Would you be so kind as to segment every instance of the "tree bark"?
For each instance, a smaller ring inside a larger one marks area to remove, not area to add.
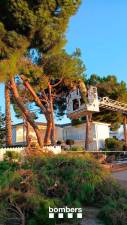
[[[50,115],[49,118],[47,120],[47,125],[44,139],[44,145],[50,145],[51,143],[51,138],[52,124],[52,120]]]
[[[34,121],[32,117],[32,115],[26,108],[23,102],[22,103],[22,98],[20,97],[15,83],[14,78],[11,78],[11,86],[14,97],[17,104],[20,109],[27,120],[33,128],[36,134],[39,146],[42,147],[43,147],[43,142],[42,138],[41,133],[38,127]]]
[[[29,122],[25,119],[25,124],[26,136],[26,140],[27,146],[30,146],[31,142],[30,141],[30,126]]]
[[[27,80],[24,75],[21,75],[21,79],[23,80],[25,86],[29,91],[34,99],[36,103],[40,108],[42,112],[45,116],[47,122],[47,126],[44,140],[44,144],[47,145],[51,144],[51,142],[54,146],[56,143],[56,130],[54,121],[53,108],[53,104],[52,91],[52,87],[55,87],[56,85],[51,86],[49,81],[48,86],[48,90],[49,92],[48,101],[46,105],[47,105],[47,108],[45,107],[39,98],[30,84]],[[62,80],[60,80],[57,84],[58,86],[59,82],[60,84]]]
[[[49,83],[48,87],[49,85],[49,94],[50,108],[51,114],[52,126],[51,135],[51,139],[52,145],[55,145],[56,143],[56,129],[54,119],[54,115],[53,111],[54,113],[53,106],[53,102],[52,91],[52,87]]]
[[[54,130],[52,126],[54,122],[53,120],[52,122],[53,115],[51,111],[51,109],[50,98],[49,101],[47,104],[47,108],[45,108],[43,104],[39,98],[30,84],[29,81],[26,80],[25,76],[22,75],[21,78],[23,81],[26,88],[28,89],[36,103],[40,108],[42,112],[45,116],[47,123],[47,124],[44,140],[44,145],[50,145],[52,141],[53,143],[54,145]],[[53,141],[51,137],[51,132],[53,131],[52,135],[53,137]],[[50,96],[50,93],[49,94]]]
[[[37,105],[41,108],[43,114],[44,113],[45,115],[46,111],[46,110],[44,106],[39,98],[30,84],[23,75],[21,75],[21,79],[23,80],[25,86],[29,91],[34,99]]]
[[[11,146],[12,144],[12,130],[11,117],[10,104],[11,106],[10,99],[10,90],[8,86],[8,83],[6,83],[5,88],[5,105],[6,121],[6,144],[7,146]]]
[[[92,118],[92,114],[87,114],[86,117],[86,131],[85,146],[85,150],[88,151],[90,150],[90,145],[92,137],[90,136],[92,135],[91,132]]]
[[[53,111],[52,113],[52,133],[51,131],[52,137],[52,144],[55,145],[56,145],[56,126],[55,125]]]

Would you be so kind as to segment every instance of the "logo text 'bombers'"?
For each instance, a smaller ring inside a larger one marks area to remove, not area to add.
[[[53,208],[49,207],[49,218],[53,219],[55,216],[56,213],[58,217],[58,218],[62,219],[63,218],[66,216],[66,217],[71,219],[72,218],[74,217],[74,213],[76,215],[78,219],[81,219],[82,217],[82,208],[68,208],[67,206],[63,208]]]

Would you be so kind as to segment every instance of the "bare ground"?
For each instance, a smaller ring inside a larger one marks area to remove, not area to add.
[[[81,221],[81,222],[71,224],[74,225],[105,225],[97,218],[98,212],[99,214],[99,209],[90,207],[88,207],[84,209],[83,218]],[[61,224],[64,225],[70,225],[68,224]]]
[[[127,170],[125,170],[121,171],[113,172],[112,174],[115,179],[119,181],[118,182],[123,186],[121,187],[127,188]]]
[[[85,208],[84,217],[80,224],[81,225],[103,225],[97,217],[98,213],[99,213],[99,209],[95,208],[94,208],[88,207],[90,208]]]

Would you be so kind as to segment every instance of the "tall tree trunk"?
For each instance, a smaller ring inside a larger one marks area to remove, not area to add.
[[[11,118],[10,103],[10,90],[8,86],[8,83],[6,83],[5,88],[5,105],[6,121],[6,144],[7,146],[11,146],[12,144],[12,129]]]
[[[51,140],[52,124],[52,118],[51,107],[50,102],[47,102],[47,108],[45,107],[35,92],[33,88],[27,80],[23,74],[21,77],[21,78],[23,81],[26,88],[27,88],[34,99],[36,103],[40,108],[42,112],[45,116],[47,122],[47,126],[44,139],[44,145],[49,145],[51,144]],[[54,131],[53,132],[53,136],[52,134],[53,138],[55,134],[54,135]],[[53,142],[54,144],[54,141]]]
[[[39,98],[30,84],[29,81],[28,82],[24,75],[21,75],[21,79],[22,79],[26,88],[27,88],[34,99],[37,105],[41,108],[43,114],[44,113],[45,115],[46,111],[46,110],[44,106]]]
[[[51,138],[52,124],[52,120],[51,115],[50,113],[47,119],[47,125],[44,139],[44,145],[50,145],[51,143]]]
[[[48,86],[49,94],[49,98],[47,104],[46,103],[47,107],[47,108],[45,107],[37,95],[27,79],[26,79],[24,75],[21,75],[21,79],[23,80],[25,86],[29,91],[34,99],[36,103],[40,108],[42,112],[45,116],[47,123],[47,127],[44,140],[44,144],[47,145],[51,144],[51,142],[54,146],[56,143],[56,132],[54,120],[53,109],[53,104],[52,91],[52,87],[49,82]]]
[[[32,115],[26,108],[23,102],[22,103],[22,98],[20,97],[15,83],[14,78],[11,78],[11,87],[14,97],[15,100],[18,106],[22,112],[24,116],[33,128],[36,134],[39,146],[42,147],[43,147],[43,142],[41,133],[38,127],[34,121],[32,117]]]
[[[55,145],[56,143],[56,129],[54,119],[54,114],[53,103],[52,92],[52,88],[50,84],[49,86],[49,94],[50,106],[51,116],[52,124],[51,139],[52,144]]]
[[[90,150],[90,145],[92,141],[92,137],[93,139],[92,135],[92,131],[91,133],[92,126],[91,128],[92,124],[92,114],[90,113],[86,115],[86,131],[85,146],[85,150],[88,151]]]
[[[56,128],[54,119],[54,115],[53,111],[54,113],[53,106],[53,101],[52,96],[50,100],[51,108],[51,116],[52,122],[52,126],[51,137],[52,135],[51,142],[52,140],[52,145],[56,145]]]
[[[31,143],[30,138],[30,126],[29,122],[25,119],[25,124],[26,136],[26,140],[27,146],[30,146]]]
[[[52,133],[51,131],[52,137],[52,144],[55,145],[56,145],[56,126],[55,125],[53,111],[52,113]]]

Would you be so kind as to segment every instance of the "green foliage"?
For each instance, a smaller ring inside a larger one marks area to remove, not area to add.
[[[21,56],[23,55],[25,46],[24,47],[23,45],[22,50],[15,52],[13,52],[13,55],[10,55],[9,59],[6,59],[0,60],[0,82],[6,81],[16,74],[18,74],[19,70],[19,65],[21,64],[19,64]]]
[[[82,117],[78,119],[72,119],[71,122],[73,126],[79,125],[85,123],[86,122],[86,118],[84,117]]]
[[[75,14],[80,4],[80,0],[74,1],[55,1],[57,0],[49,1],[51,0],[45,1],[37,1],[23,0],[25,1],[19,0],[20,1],[14,0],[2,0],[0,3],[0,34],[1,32],[0,38],[1,46],[0,44],[1,55],[8,55],[12,49],[10,43],[12,44],[14,48],[22,42],[22,39],[26,40],[29,44],[29,47],[40,48],[42,52],[46,52],[56,47],[61,46],[65,43],[65,39],[64,34],[66,30],[70,17]],[[8,42],[8,37],[12,40]],[[12,31],[14,35],[10,34]]]
[[[97,203],[100,202],[102,206],[101,210],[100,211],[99,216],[104,222],[104,224],[109,225],[122,225],[126,224],[127,214],[127,192],[120,187],[116,181],[111,178],[113,177],[106,177],[100,185],[96,187],[96,201]],[[108,192],[108,196],[107,194]]]
[[[124,142],[116,139],[114,138],[107,138],[105,141],[105,146],[108,151],[122,151],[124,147]]]
[[[16,214],[11,210],[14,206],[19,208],[25,217],[27,225],[40,225],[44,224],[46,225],[55,224],[58,222],[58,218],[48,220],[48,207],[62,207],[66,205],[69,207],[80,207],[88,205],[94,206],[92,205],[104,206],[101,211],[101,215],[104,215],[103,219],[112,222],[113,215],[111,218],[112,208],[115,202],[116,209],[117,209],[116,205],[122,205],[120,213],[122,212],[124,206],[124,212],[125,212],[127,193],[121,189],[117,183],[105,172],[94,158],[88,154],[77,157],[78,156],[68,155],[62,155],[56,156],[50,155],[43,155],[42,157],[30,158],[26,158],[24,162],[18,166],[6,161],[0,163],[0,194],[1,198],[0,207],[0,222],[3,224],[12,224],[8,218],[15,218]],[[109,218],[105,211],[105,207],[109,207]],[[107,223],[115,225],[118,223]],[[111,204],[107,205],[110,200]],[[122,204],[120,199],[123,199]],[[7,210],[9,206],[10,211]],[[120,219],[122,222],[122,215]],[[21,219],[19,215],[19,220]]]
[[[41,54],[36,63],[36,64],[32,63],[32,61],[27,59],[28,58],[24,58],[18,62],[19,74],[23,75],[25,80],[28,81],[35,92],[42,102],[45,109],[48,110],[49,105],[51,104],[45,104],[46,100],[50,103],[49,95],[48,84],[49,82],[52,86],[60,81],[62,81],[56,87],[52,87],[53,103],[54,110],[56,115],[59,116],[63,116],[65,112],[66,108],[66,96],[70,90],[74,87],[79,80],[83,80],[85,77],[85,66],[83,62],[80,57],[78,50],[77,50],[72,54],[70,55],[63,50],[62,51],[56,54],[45,56]],[[22,98],[25,94],[25,101],[26,99],[28,104],[34,102],[33,96],[26,90],[24,92],[24,87],[22,84],[22,80],[21,83],[19,78],[18,85],[19,91]],[[13,102],[14,104],[15,106],[15,102]],[[45,91],[45,96],[44,94]],[[42,100],[43,97],[43,102]]]
[[[109,75],[105,77],[101,77],[95,74],[93,74],[87,81],[87,83],[91,85],[95,85],[98,89],[98,93],[99,97],[106,97],[106,96],[114,100],[120,101],[124,103],[127,103],[127,87],[125,82],[123,81],[120,82],[118,81],[116,76],[114,75]],[[114,130],[118,129],[120,125],[123,121],[123,115],[118,112],[113,112],[106,110],[104,110],[99,113],[94,114],[93,117],[94,120],[99,121],[110,123],[113,130]]]
[[[60,53],[46,57],[43,57],[42,60],[42,64],[44,72],[51,80],[55,80],[55,79],[59,80],[59,79],[63,78],[63,80],[66,84],[66,79],[69,84],[70,80],[72,82],[77,80],[75,79],[83,79],[85,70],[85,66],[79,55],[79,54],[74,53],[71,55],[67,54],[65,51],[61,51]]]
[[[94,201],[95,197],[94,191],[97,184],[101,183],[103,179],[104,173],[101,168],[94,159],[89,156],[81,157],[78,158],[73,156],[64,156],[44,156],[41,158],[32,158],[25,161],[21,166],[14,167],[11,162],[8,169],[9,162],[5,161],[0,163],[0,188],[1,192],[0,194],[1,198],[0,209],[5,211],[5,215],[3,215],[1,210],[0,212],[1,218],[8,219],[8,203],[14,204],[19,207],[22,212],[24,212],[27,222],[27,224],[36,224],[40,225],[44,224],[48,225],[53,224],[57,221],[57,218],[53,220],[48,220],[48,207],[61,207],[65,205],[78,207],[82,204],[84,205]],[[10,218],[13,216],[9,214]]]
[[[9,161],[19,161],[21,158],[21,156],[18,152],[14,151],[7,151],[4,155],[4,160]]]
[[[5,143],[5,134],[6,136],[5,131],[5,118],[4,114],[0,113],[0,147],[3,147]]]
[[[0,60],[7,60],[2,62],[0,66],[0,83],[8,79],[10,75],[12,76],[18,73],[17,68],[17,63],[12,60],[10,61],[13,55],[20,54],[20,57],[17,58],[21,60],[22,56],[32,49],[36,49],[38,53],[43,54],[47,54],[55,53],[59,52],[66,42],[65,34],[69,21],[70,17],[74,15],[78,9],[80,4],[80,0],[72,1],[61,1],[52,0],[44,1],[16,0],[1,0],[0,3]],[[15,68],[13,67],[15,63]]]
[[[100,212],[99,217],[103,220],[106,225],[119,225],[117,224],[122,225],[126,225],[127,223],[127,202],[125,198],[120,198],[116,200],[109,199],[106,205],[103,207],[102,208]]]
[[[84,151],[84,148],[80,146],[74,146],[70,148],[69,151]]]
[[[61,156],[55,156],[57,157],[44,158],[40,160],[36,159],[33,164],[34,170],[38,171],[39,173],[40,178],[42,178],[40,182],[40,187],[43,192],[47,192],[47,195],[51,197],[60,197],[63,202],[68,205],[73,205],[74,202],[77,201],[84,203],[84,204],[89,202],[93,200],[93,196],[92,195],[92,199],[88,197],[88,192],[91,193],[94,189],[97,183],[101,182],[101,180],[104,174],[101,170],[100,166],[98,165],[94,159],[89,156],[81,157],[77,158],[74,156],[67,156],[69,157]]]

